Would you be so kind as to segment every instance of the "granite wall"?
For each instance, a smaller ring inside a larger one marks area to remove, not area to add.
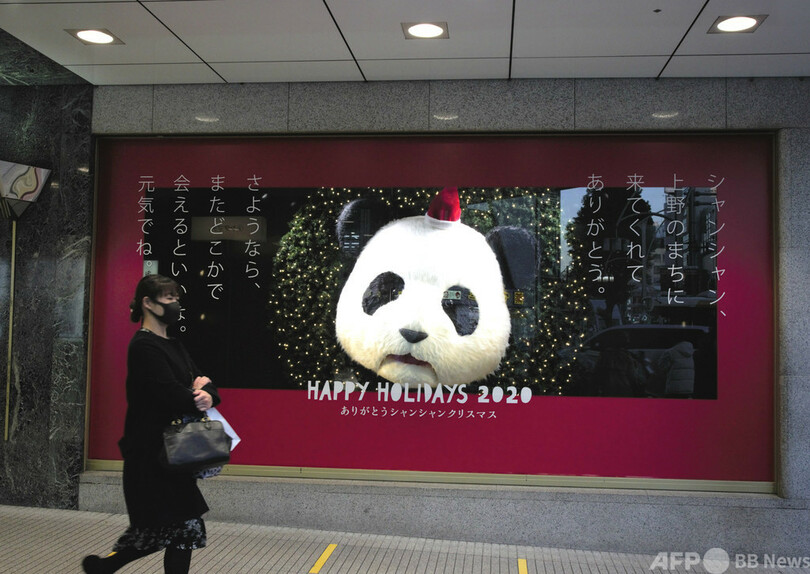
[[[75,508],[78,496],[78,478],[82,469],[87,359],[87,312],[89,299],[93,194],[91,120],[93,89],[90,85],[41,86],[0,86],[0,159],[53,170],[37,202],[28,208],[16,224],[16,258],[13,323],[9,334],[12,222],[0,218],[0,382],[0,418],[9,433],[0,444],[0,503]],[[11,370],[7,371],[9,335],[12,339]]]

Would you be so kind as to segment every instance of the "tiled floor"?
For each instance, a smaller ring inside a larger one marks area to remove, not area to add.
[[[208,574],[406,574],[609,574],[650,573],[656,557],[649,555],[614,553],[435,540],[226,523],[207,521],[209,546],[194,553],[191,573]],[[126,516],[99,513],[6,506],[0,506],[0,574],[80,574],[82,557],[89,553],[106,554],[117,537],[127,526]],[[162,552],[131,564],[118,572],[122,574],[162,573]],[[703,563],[684,568],[683,564],[672,570],[655,569],[655,572],[706,573]],[[810,574],[810,570],[768,569],[769,574],[792,572]],[[723,572],[743,571],[751,574],[754,569],[736,570],[733,565]]]

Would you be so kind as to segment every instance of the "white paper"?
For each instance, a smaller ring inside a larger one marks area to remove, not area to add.
[[[206,415],[212,420],[219,420],[223,425],[224,430],[232,439],[232,441],[230,449],[233,450],[241,440],[234,430],[221,413],[215,408],[211,408],[206,411]]]

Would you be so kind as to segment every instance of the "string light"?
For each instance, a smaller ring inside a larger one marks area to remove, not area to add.
[[[531,296],[542,303],[535,308],[517,308],[512,311],[515,336],[498,370],[487,379],[488,384],[502,386],[529,386],[538,394],[564,394],[572,382],[577,352],[581,348],[587,324],[587,306],[584,279],[588,276],[581,255],[584,245],[572,250],[570,271],[562,273],[559,241],[561,209],[559,191],[548,188],[468,188],[458,190],[463,208],[462,221],[484,234],[497,225],[513,225],[533,231],[538,241],[541,273]],[[363,188],[359,189],[330,187],[315,190],[291,221],[289,232],[282,237],[274,262],[273,282],[268,301],[273,326],[282,336],[279,358],[287,367],[287,376],[303,388],[308,380],[338,380],[357,369],[339,347],[334,336],[334,315],[342,276],[347,271],[332,231],[341,209],[350,201],[371,195],[389,207],[407,210],[426,209],[438,188],[409,189]],[[556,352],[562,348],[573,348],[574,352],[562,359]],[[569,246],[574,244],[574,233],[568,228]]]

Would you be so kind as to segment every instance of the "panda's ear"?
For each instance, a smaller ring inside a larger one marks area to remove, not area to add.
[[[364,246],[375,233],[386,224],[396,218],[393,209],[380,200],[373,198],[358,198],[345,205],[338,217],[336,224],[336,232],[341,253],[350,258],[356,258]]]
[[[538,257],[537,240],[528,230],[518,227],[504,226],[494,228],[487,233],[486,240],[495,253],[500,265],[505,289],[527,289],[533,286],[537,276]]]

